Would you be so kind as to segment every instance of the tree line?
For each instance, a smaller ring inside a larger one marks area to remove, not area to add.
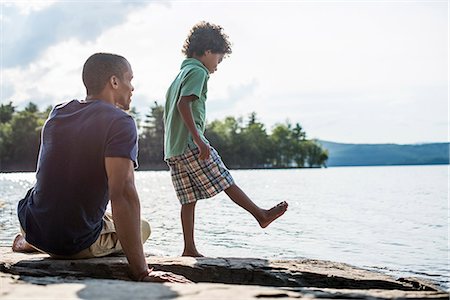
[[[324,167],[328,158],[328,153],[317,141],[307,138],[306,133],[299,123],[293,124],[287,122],[276,124],[269,134],[263,123],[258,121],[256,113],[252,112],[247,118],[229,116],[222,120],[215,120],[207,124],[205,134],[207,138],[218,151],[228,168],[287,168]],[[0,171],[34,171],[36,167],[40,138],[41,129],[51,110],[51,106],[41,111],[36,104],[31,102],[23,109],[19,111],[10,103],[0,105]],[[163,151],[164,143],[163,106],[155,102],[143,117],[133,108],[128,112],[135,118],[139,133],[139,170],[160,170],[167,169]]]

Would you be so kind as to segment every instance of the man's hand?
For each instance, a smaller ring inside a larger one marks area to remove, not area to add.
[[[210,146],[207,144],[201,139],[197,140],[199,141],[194,141],[198,148],[200,152],[198,157],[200,158],[198,159],[204,160],[208,159],[210,156]]]
[[[161,283],[165,282],[178,283],[191,283],[193,282],[181,275],[178,275],[170,272],[156,271],[152,271],[148,273],[148,275],[142,278],[141,281],[146,282],[152,282]]]

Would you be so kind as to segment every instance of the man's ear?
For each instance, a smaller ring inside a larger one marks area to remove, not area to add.
[[[118,79],[114,74],[112,77],[111,75],[109,82],[111,85],[113,89],[117,89],[119,85],[118,83]]]

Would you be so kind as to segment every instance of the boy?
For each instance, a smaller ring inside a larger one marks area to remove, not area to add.
[[[184,239],[184,247],[183,256],[199,257],[204,256],[197,251],[194,240],[194,219],[195,205],[197,200],[209,198],[223,191],[237,204],[252,214],[263,229],[273,221],[285,213],[288,205],[285,201],[268,210],[262,209],[255,205],[245,193],[238,187],[215,149],[211,147],[204,135],[205,127],[205,103],[207,96],[207,82],[210,74],[214,73],[225,55],[231,54],[231,46],[227,35],[222,31],[222,27],[206,22],[200,22],[192,28],[183,46],[183,52],[186,57],[181,66],[180,72],[167,91],[164,114],[165,134],[165,159],[169,166],[174,187],[178,198],[181,204],[181,217]]]

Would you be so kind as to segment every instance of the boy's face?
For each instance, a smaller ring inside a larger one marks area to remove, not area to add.
[[[214,73],[217,69],[218,64],[222,61],[225,54],[223,53],[214,53],[210,51],[212,50],[207,50],[204,55],[200,58],[201,61],[209,71],[210,74]]]

